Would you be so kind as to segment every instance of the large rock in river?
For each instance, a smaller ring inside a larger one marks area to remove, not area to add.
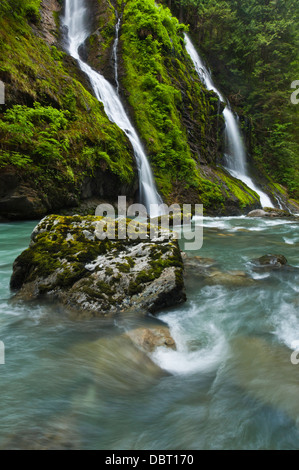
[[[160,231],[155,238],[149,236],[148,225],[139,226],[139,238],[135,239],[131,235],[123,240],[118,236],[121,227],[119,222],[115,222],[115,239],[103,239],[103,218],[90,216],[84,217],[77,216],[66,217],[52,215],[43,219],[34,230],[29,248],[15,260],[11,282],[11,289],[19,290],[16,299],[33,300],[43,297],[59,301],[69,309],[88,316],[105,316],[128,310],[133,310],[153,313],[159,310],[182,302],[186,300],[183,276],[183,264],[178,242],[172,232]],[[123,222],[127,232],[135,233],[129,220]],[[109,231],[113,225],[109,225],[105,228]]]

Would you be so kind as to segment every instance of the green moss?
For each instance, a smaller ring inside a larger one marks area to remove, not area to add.
[[[176,286],[178,290],[184,289],[184,280],[183,271],[177,270],[175,271],[176,285]]]
[[[183,276],[181,273],[183,266],[180,250],[179,251],[173,243],[172,246],[173,254],[169,256],[164,260],[160,258],[161,254],[161,250],[154,247],[151,250],[151,259],[150,264],[151,268],[148,270],[144,270],[139,272],[134,281],[130,283],[128,291],[129,295],[136,295],[140,293],[144,288],[144,284],[151,282],[160,277],[162,273],[165,269],[171,267],[178,268],[180,269],[175,269],[176,280],[178,287],[182,287],[184,284]],[[164,247],[169,252],[169,245],[168,248]],[[160,254],[160,256],[155,256]]]
[[[132,282],[129,284],[128,291],[128,295],[130,296],[137,295],[142,292],[143,288],[143,286],[142,285],[137,283],[138,282]]]
[[[64,266],[63,271],[63,273],[57,275],[57,278],[56,285],[62,288],[62,289],[70,287],[76,282],[86,275],[86,270],[82,264],[80,263],[72,263],[71,266],[66,269]],[[53,286],[50,287],[53,288]]]
[[[70,286],[87,274],[85,265],[108,251],[111,246],[111,242],[107,240],[94,242],[86,239],[82,233],[82,229],[79,224],[80,218],[78,218],[78,227],[69,227],[74,218],[69,217],[65,217],[49,216],[42,227],[42,231],[35,238],[35,244],[20,255],[18,262],[26,272],[28,282],[32,281],[38,277],[46,277],[50,275],[58,269],[62,271],[58,273],[55,283],[63,288]],[[85,220],[87,224],[101,219],[102,218],[86,217]],[[54,230],[51,221],[55,222],[55,233]],[[26,269],[30,265],[30,272]]]
[[[0,107],[0,137],[1,141],[0,168],[15,167],[24,181],[55,206],[61,204],[67,193],[71,192],[79,197],[83,180],[100,172],[105,177],[114,176],[117,183],[131,185],[135,180],[135,161],[130,143],[122,131],[109,121],[102,106],[79,81],[82,77],[78,70],[62,51],[53,46],[51,47],[33,33],[26,14],[32,6],[38,9],[40,2],[26,0],[18,7],[14,6],[15,15],[10,15],[10,1],[0,5],[0,9],[7,6],[6,14],[0,17],[0,78],[6,85],[6,107]],[[53,128],[58,119],[64,124]],[[14,112],[15,120],[11,117]],[[53,119],[47,119],[51,115]]]
[[[126,257],[125,259],[130,267],[130,268],[134,267],[136,263],[132,257]]]
[[[274,197],[278,194],[277,193],[285,198],[288,198],[288,194],[287,189],[280,184],[274,181],[273,180],[270,176],[267,176],[267,181],[268,179],[267,186],[268,188],[272,193]]]
[[[87,305],[95,305],[99,300],[102,310],[111,310],[111,306],[118,308],[123,302],[127,302],[127,296],[137,295],[147,289],[147,285],[159,278],[164,270],[170,267],[175,270],[176,284],[181,287],[181,275],[178,271],[182,271],[183,265],[179,247],[177,241],[171,241],[156,245],[150,241],[144,241],[147,267],[136,273],[136,260],[129,256],[124,257],[124,253],[129,251],[131,243],[140,244],[140,240],[88,240],[83,233],[94,232],[98,223],[103,218],[91,216],[59,216],[51,215],[42,220],[32,237],[32,242],[28,250],[24,251],[16,261],[16,268],[12,277],[11,288],[18,289],[28,283],[33,283],[34,290],[39,289],[39,295],[50,295],[67,302],[80,302],[83,309]],[[105,268],[98,257],[107,254]],[[114,260],[109,265],[109,259]],[[132,221],[126,220],[127,225]]]
[[[106,268],[105,270],[105,274],[108,276],[112,276],[114,272],[112,268]]]
[[[197,77],[190,59],[186,53],[183,42],[183,33],[187,28],[176,20],[167,8],[155,4],[154,0],[129,0],[124,7],[121,39],[122,53],[125,70],[123,84],[128,92],[130,104],[134,111],[135,121],[142,138],[146,143],[152,167],[153,167],[158,187],[167,202],[201,202],[209,207],[223,204],[223,197],[217,185],[202,178],[199,171],[198,154],[192,152],[190,147],[195,138],[202,151],[202,156],[210,157],[206,143],[209,133],[216,128],[215,124],[218,117],[218,100],[213,93],[207,92]],[[183,117],[189,108],[189,120],[193,121],[194,133],[187,132]]]
[[[243,209],[259,202],[259,196],[254,191],[249,188],[242,182],[232,177],[223,171],[219,169],[214,170],[224,184],[224,189],[226,192],[228,197],[231,197],[231,194],[235,196],[238,199],[240,208]]]
[[[118,270],[122,273],[129,273],[130,271],[130,264],[128,263],[117,263],[117,265],[116,265]]]
[[[299,208],[299,200],[298,200],[291,198],[290,197],[289,202],[292,203]]]
[[[154,271],[142,271],[140,272],[139,272],[135,280],[136,284],[142,284],[150,282],[156,278],[153,272]]]
[[[86,295],[92,300],[97,301],[97,300],[106,301],[109,308],[116,303],[113,297],[114,291],[109,285],[103,281],[99,280],[94,284],[91,280],[87,279],[82,287],[82,291]]]

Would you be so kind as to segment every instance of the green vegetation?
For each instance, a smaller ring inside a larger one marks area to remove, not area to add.
[[[111,199],[121,192],[133,198],[136,189],[137,171],[131,145],[123,132],[106,117],[103,107],[92,94],[89,82],[73,61],[59,47],[59,32],[56,30],[57,44],[49,45],[42,30],[44,11],[38,0],[3,0],[0,5],[0,79],[6,84],[6,106],[0,106],[0,177],[5,178],[6,172],[14,173],[20,187],[30,188],[30,197],[40,200],[38,216],[75,205],[85,193]],[[169,9],[150,0],[117,0],[117,8],[122,17],[119,48],[119,76],[124,98],[146,149],[154,173],[158,188],[166,203],[202,203],[206,214],[225,214],[228,206],[242,211],[257,203],[255,195],[228,175],[222,175],[218,165],[222,156],[223,119],[218,98],[213,92],[207,91],[199,79],[184,46],[183,32],[188,28],[173,17]],[[279,184],[288,184],[289,191],[296,197],[296,144],[290,140],[285,146],[286,134],[292,131],[288,122],[280,121],[273,126],[268,140],[260,140],[264,127],[259,127],[245,101],[234,102],[249,116],[254,157],[257,165],[274,176],[280,172]],[[116,17],[114,7],[110,1],[99,0],[91,6],[96,11],[94,29],[86,45],[86,55],[91,65],[108,74]],[[199,28],[192,15],[198,19],[199,4],[211,7],[210,2],[182,1],[182,12],[195,34],[212,24],[207,22]],[[224,8],[221,18],[215,17],[215,25],[227,22],[222,34],[227,35],[226,28],[232,28],[228,20],[229,12]],[[214,38],[214,28],[205,37],[204,45],[209,37]],[[180,4],[174,0],[166,3],[175,8]],[[229,73],[225,69],[222,75],[225,84]],[[273,163],[270,159],[270,146],[273,151]],[[59,13],[54,18],[59,26]],[[219,54],[219,64],[225,55]]]
[[[46,167],[54,161],[60,161],[65,160],[64,155],[67,155],[69,150],[69,142],[62,131],[66,129],[68,123],[69,111],[60,111],[51,107],[42,107],[39,103],[35,103],[33,108],[17,105],[8,110],[4,115],[3,119],[0,123],[0,146],[6,150],[0,152],[0,167],[10,163],[23,167],[34,161],[39,164]],[[17,152],[20,147],[28,154],[21,155]]]
[[[85,265],[108,251],[111,245],[111,241],[96,242],[85,237],[82,231],[82,223],[85,223],[86,228],[90,227],[90,230],[94,230],[94,224],[102,218],[88,216],[83,219],[78,216],[72,217],[59,217],[52,215],[47,218],[42,227],[42,231],[34,239],[35,242],[34,246],[27,249],[19,256],[18,261],[22,269],[22,278],[18,278],[16,284],[11,287],[18,288],[23,281],[23,275],[30,282],[38,277],[46,277],[52,274],[55,270],[64,267],[58,275],[56,284],[63,287],[68,287],[86,275],[87,271]],[[46,292],[47,286],[43,284],[43,292]],[[53,232],[54,222],[57,227]],[[76,228],[76,222],[79,224]]]
[[[243,210],[258,204],[258,197],[250,194],[245,186],[236,184],[232,178],[230,184],[225,183],[231,179],[228,174],[223,182],[216,170],[222,156],[223,128],[224,124],[218,97],[212,92],[207,91],[195,72],[193,64],[184,47],[184,33],[188,28],[174,18],[169,9],[157,4],[154,0],[130,0],[118,3],[123,15],[120,43],[123,73],[120,78],[133,113],[140,135],[145,143],[158,187],[166,203],[203,203],[205,213],[224,214],[228,202],[235,205],[236,210]]]
[[[97,303],[96,311],[101,314],[105,311],[111,311],[112,306],[123,311],[124,307],[128,307],[129,297],[147,290],[147,282],[157,280],[164,272],[166,280],[171,276],[175,276],[175,284],[178,290],[184,290],[182,257],[177,240],[165,240],[161,243],[154,243],[149,238],[145,241],[128,239],[124,240],[112,239],[99,240],[96,234],[97,224],[104,220],[100,217],[88,216],[84,217],[76,216],[70,217],[51,215],[42,220],[33,234],[33,238],[29,248],[17,258],[14,273],[11,280],[11,288],[15,290],[20,289],[24,283],[34,287],[35,295],[47,295],[54,296],[71,306],[74,302],[79,304],[85,313],[91,305],[93,311]],[[134,257],[132,250],[142,251],[142,264],[138,267],[132,257],[123,255],[131,253]],[[153,308],[152,299],[157,295],[161,303],[161,283],[157,293],[149,291],[145,296],[151,298],[150,310]],[[148,224],[142,224],[142,230],[149,234],[150,228]],[[126,219],[126,225],[127,229],[132,220]],[[133,306],[142,299],[133,299]],[[116,221],[116,232],[120,229]],[[165,268],[171,268],[170,272],[165,272]]]
[[[259,203],[259,196],[252,190],[239,180],[231,178],[228,174],[223,171],[219,169],[216,172],[224,184],[224,190],[227,191],[228,197],[230,193],[234,194],[238,200],[241,208],[243,209],[251,205]]]
[[[174,201],[185,202],[188,196],[195,201],[204,203],[206,208],[220,206],[224,201],[220,188],[200,175],[198,155],[189,148],[193,137],[188,134],[184,117],[188,114],[201,149],[201,158],[214,164],[217,156],[217,150],[213,155],[209,155],[207,141],[213,138],[217,145],[217,128],[214,124],[218,118],[218,100],[203,87],[193,70],[192,64],[184,49],[183,32],[187,29],[176,20],[167,8],[156,6],[154,0],[133,0],[126,2],[123,13],[123,24],[121,38],[125,74],[123,78],[123,85],[129,93],[129,102],[134,111],[135,121],[142,138],[146,142],[150,160],[154,170],[158,186],[166,201]]]
[[[28,11],[39,7],[39,1],[30,0],[19,2],[2,2],[0,6],[0,78],[6,85],[6,106],[0,106],[0,172],[12,167],[18,174],[21,180],[32,187],[54,208],[64,207],[67,192],[80,199],[81,186],[86,177],[92,178],[97,174],[97,178],[114,179],[116,195],[121,184],[132,185],[136,178],[134,157],[130,144],[118,127],[110,122],[104,113],[103,106],[91,95],[88,83],[84,83],[84,78],[73,62],[69,61],[66,54],[35,35],[29,22]]]
[[[11,16],[16,19],[22,21],[24,18],[33,23],[37,24],[40,19],[40,14],[39,10],[40,4],[40,0],[1,0],[0,9],[0,16],[5,15]]]
[[[111,48],[112,48],[115,36],[115,25],[117,20],[114,6],[112,5],[110,0],[98,0],[100,10],[100,14],[94,26],[95,26],[96,30],[92,32],[86,43],[87,60],[89,64],[98,70],[102,70],[110,63],[111,57]]]
[[[216,80],[244,120],[244,130],[251,141],[251,151],[256,166],[262,171],[287,187],[290,194],[299,199],[299,137],[298,132],[299,120],[298,105],[291,104],[291,83],[299,78],[299,60],[298,56],[299,38],[299,3],[295,0],[216,0],[174,0],[162,2],[172,6],[173,11],[181,20],[190,25],[190,30],[212,69]]]

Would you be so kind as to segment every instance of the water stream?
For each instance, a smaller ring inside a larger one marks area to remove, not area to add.
[[[118,55],[119,33],[121,22],[121,18],[118,18],[118,20],[115,29],[115,39],[113,47],[113,55],[114,67],[114,71],[116,86],[117,93],[119,94],[119,86],[118,67]]]
[[[88,10],[84,0],[66,0],[65,5],[65,15],[63,22],[68,32],[68,49],[71,56],[77,60],[82,71],[86,73],[90,81],[97,99],[103,103],[105,111],[110,121],[116,123],[126,134],[132,145],[137,163],[139,175],[139,183],[140,201],[144,204],[147,209],[148,214],[154,217],[160,214],[158,205],[162,204],[162,200],[157,191],[150,166],[142,144],[137,133],[128,116],[123,106],[117,91],[103,76],[94,70],[80,58],[79,50],[87,38],[90,34],[88,27]],[[118,84],[117,61],[117,49],[119,25],[119,22],[116,29],[117,33],[114,46],[116,74],[116,81]]]
[[[28,246],[31,233],[37,222],[0,223],[0,340],[5,344],[5,364],[1,366],[0,449],[80,449],[129,450],[262,449],[266,450],[299,449],[299,366],[291,363],[291,352],[299,347],[299,241],[298,222],[286,219],[259,219],[242,217],[206,218],[193,221],[204,226],[204,243],[200,251],[187,251],[186,286],[188,300],[185,304],[163,311],[155,318],[150,316],[137,318],[135,314],[108,319],[72,320],[60,306],[43,302],[15,302],[8,287],[14,260]],[[80,59],[78,49],[88,35],[84,27],[86,15],[83,0],[66,1],[66,23],[69,29],[70,51],[88,76],[111,121],[121,123],[139,149],[139,140],[124,111],[115,89],[102,77]],[[167,325],[177,345],[177,351],[160,348],[147,357],[133,345],[125,334],[129,329],[156,325],[162,322]],[[251,260],[269,252],[284,254],[291,267],[279,270],[255,270]],[[142,175],[143,194],[148,203],[159,199],[149,178],[149,192]],[[147,167],[141,156],[141,176]],[[181,248],[185,250],[185,241],[181,239]]]
[[[227,170],[231,173],[231,175],[242,181],[259,195],[262,207],[274,207],[268,195],[258,188],[252,179],[248,174],[246,152],[238,123],[236,117],[231,109],[230,105],[220,92],[216,87],[213,81],[210,73],[200,57],[188,35],[185,34],[186,49],[192,60],[196,70],[200,78],[206,86],[208,90],[214,91],[222,102],[226,103],[226,106],[223,112],[225,123],[226,145],[226,151],[225,158]]]
[[[6,364],[1,366],[0,448],[42,449],[46,448],[183,450],[201,449],[299,449],[299,365],[291,365],[290,356],[299,339],[299,249],[298,222],[230,217],[226,218],[204,218],[204,245],[199,252],[187,252],[188,257],[197,264],[197,256],[205,257],[207,265],[213,265],[221,272],[242,271],[252,281],[243,285],[224,284],[212,285],[201,276],[199,267],[185,273],[188,301],[184,304],[161,312],[158,319],[119,316],[116,320],[99,319],[76,321],[69,319],[61,307],[41,302],[12,304],[9,283],[13,260],[28,244],[34,222],[0,224],[0,338],[5,344]],[[143,355],[130,344],[124,333],[130,328],[151,326],[158,321],[166,322],[177,344],[177,352],[159,348],[151,358]],[[249,260],[269,252],[282,253],[296,269],[267,272],[255,272]]]

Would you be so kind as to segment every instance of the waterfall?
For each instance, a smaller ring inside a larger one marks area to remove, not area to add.
[[[246,152],[237,119],[231,109],[229,104],[214,84],[210,73],[199,56],[196,50],[187,34],[185,34],[186,49],[194,64],[196,71],[208,90],[214,91],[222,102],[226,103],[226,106],[223,112],[225,122],[226,152],[225,154],[226,168],[232,176],[240,180],[259,195],[261,204],[264,207],[274,207],[268,195],[256,186],[247,172]]]
[[[113,54],[114,68],[115,80],[116,84],[117,94],[119,94],[119,89],[118,70],[118,59],[117,55],[119,39],[119,33],[121,21],[121,18],[118,18],[115,31],[115,39],[113,47]]]
[[[157,191],[151,169],[141,142],[135,129],[126,113],[116,90],[103,76],[92,69],[88,64],[81,60],[79,53],[79,49],[88,37],[90,33],[88,29],[88,10],[85,5],[85,0],[66,0],[65,5],[65,14],[63,22],[67,29],[68,33],[68,50],[71,56],[77,60],[79,65],[83,72],[88,76],[97,99],[103,103],[106,114],[110,121],[116,124],[126,134],[132,145],[138,169],[140,198],[141,203],[145,205],[148,213],[153,217],[160,215],[160,210],[158,206],[162,204],[162,200]],[[116,72],[116,78],[118,77],[117,64],[117,51],[118,35],[120,20],[113,50],[116,58],[115,64]]]

